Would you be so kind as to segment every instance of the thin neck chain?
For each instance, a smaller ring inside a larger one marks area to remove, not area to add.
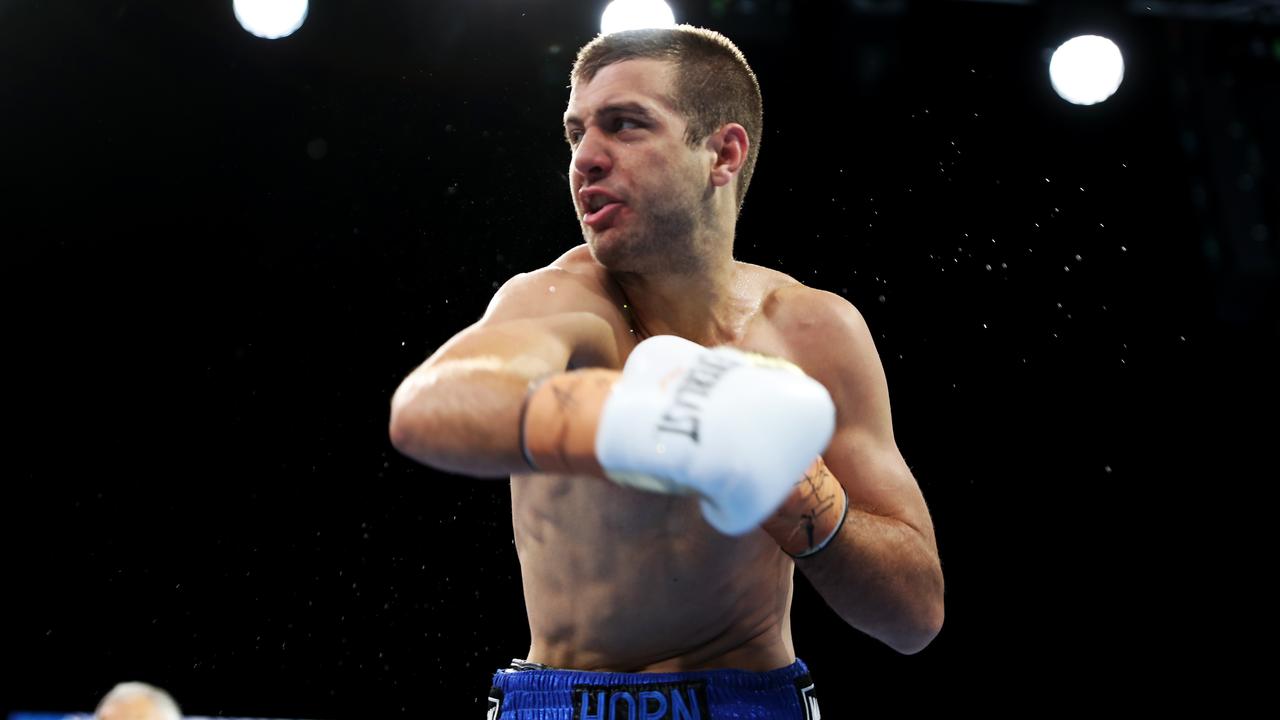
[[[614,283],[623,297],[623,308],[627,315],[631,334],[640,340],[650,337],[649,333],[635,312],[625,291],[617,280],[610,276]]]

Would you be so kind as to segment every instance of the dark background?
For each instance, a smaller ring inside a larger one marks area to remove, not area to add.
[[[400,380],[439,345],[481,315],[494,290],[511,275],[542,266],[582,239],[567,191],[568,152],[560,129],[573,53],[596,33],[602,2],[312,2],[309,21],[291,38],[265,42],[240,30],[228,3],[26,1],[0,2],[0,235],[3,239],[10,468],[5,479],[1,709],[89,710],[116,681],[141,678],[169,689],[190,714],[295,717],[481,717],[491,672],[529,649],[506,483],[447,476],[400,457],[386,439],[389,399]],[[1105,690],[1135,704],[1151,692],[1176,703],[1256,636],[1247,556],[1263,543],[1265,469],[1246,458],[1275,444],[1276,277],[1280,30],[1265,3],[1115,4],[719,1],[676,3],[677,20],[718,29],[739,44],[760,78],[766,109],[759,164],[738,229],[735,255],[844,296],[867,317],[887,373],[898,442],[931,507],[947,582],[947,626],[924,653],[906,657],[844,625],[798,573],[792,620],[797,653],[811,665],[825,717],[936,706],[1010,710],[1093,702]],[[1126,80],[1111,101],[1082,109],[1057,99],[1047,81],[1048,51],[1082,31],[1110,35],[1125,52]]]

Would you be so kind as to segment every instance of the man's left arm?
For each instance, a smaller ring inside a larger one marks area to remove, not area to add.
[[[938,634],[944,618],[943,579],[931,518],[917,483],[896,445],[892,430],[887,381],[869,329],[859,311],[838,295],[799,287],[784,301],[779,322],[792,350],[794,362],[828,389],[836,406],[836,430],[831,443],[797,485],[784,506],[762,526],[784,549],[799,555],[812,544],[821,543],[839,519],[844,502],[841,486],[848,495],[848,513],[839,530],[826,547],[812,557],[796,559],[796,565],[844,621],[906,655],[921,651]]]

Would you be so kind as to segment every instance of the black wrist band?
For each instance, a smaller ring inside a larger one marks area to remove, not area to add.
[[[541,472],[537,467],[532,458],[527,447],[525,427],[527,411],[532,395],[541,384],[552,375],[548,374],[530,381],[522,405],[519,418],[519,439],[521,451],[525,461],[533,472]]]
[[[841,485],[844,498],[844,506],[841,517],[837,525],[829,536],[817,547],[799,554],[794,555],[788,552],[787,554],[794,559],[810,558],[816,555],[827,547],[839,533],[843,526],[846,520],[849,506],[847,493]]]

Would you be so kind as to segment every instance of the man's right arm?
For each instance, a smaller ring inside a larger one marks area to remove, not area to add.
[[[390,436],[395,449],[419,462],[449,472],[483,478],[499,478],[530,470],[522,454],[520,439],[520,412],[531,380],[566,371],[569,366],[617,368],[620,364],[612,326],[601,315],[608,303],[585,288],[579,279],[559,268],[551,267],[513,277],[498,291],[482,319],[449,340],[404,380],[392,398]]]

